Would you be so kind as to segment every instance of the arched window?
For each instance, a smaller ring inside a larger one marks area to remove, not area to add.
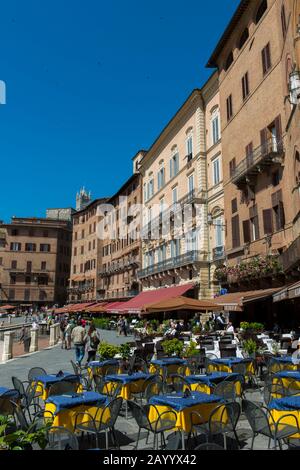
[[[249,37],[249,31],[247,27],[242,34],[240,38],[238,46],[240,50],[241,48],[242,50],[243,45],[245,44]]]
[[[255,23],[258,24],[261,19],[266,11],[267,11],[268,5],[267,0],[263,0],[260,5],[258,9],[256,14]]]
[[[234,58],[233,60],[233,52],[231,52],[227,58],[226,62],[225,63],[225,71],[227,71],[233,62]]]

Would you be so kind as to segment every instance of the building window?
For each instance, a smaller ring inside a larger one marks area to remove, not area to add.
[[[190,162],[193,158],[193,136],[191,135],[187,138],[186,142],[187,160],[187,162]]]
[[[163,166],[159,169],[158,176],[158,190],[162,189],[164,187],[165,183],[165,170]]]
[[[243,100],[245,101],[248,96],[249,96],[250,92],[249,86],[249,82],[248,71],[242,78],[242,88]]]
[[[50,245],[48,244],[40,244],[40,252],[50,252]]]
[[[76,274],[76,265],[74,265],[73,268],[73,274]]]
[[[31,284],[31,277],[30,276],[26,276],[25,279],[25,284],[28,284],[26,285]]]
[[[41,270],[46,270],[46,261],[42,261],[41,264]]]
[[[221,179],[220,176],[220,162],[219,158],[218,158],[213,161],[213,181],[214,185],[215,185],[219,184]]]
[[[77,232],[74,232],[74,238],[76,241],[78,237]]]
[[[49,232],[47,231],[43,231],[43,236],[44,238],[48,238],[49,236]]]
[[[3,259],[4,258],[0,257],[0,266],[4,265],[3,264]]]
[[[10,245],[10,251],[16,251],[14,252],[21,251],[21,243],[16,243],[12,242]]]
[[[280,190],[278,191],[272,195],[272,200],[273,216],[275,224],[275,230],[278,231],[285,228],[285,214],[284,207],[283,203],[282,190]]]
[[[180,244],[180,240],[178,239],[174,239],[176,240],[171,240],[171,258],[178,258],[180,255],[181,248]]]
[[[81,246],[81,255],[85,254],[84,253],[84,246]]]
[[[11,263],[11,269],[17,269],[17,261],[15,260],[14,259]]]
[[[229,162],[229,171],[231,179],[235,174],[236,170],[236,160],[235,158],[233,159]]]
[[[174,178],[178,173],[179,171],[179,154],[177,153],[175,153],[172,157],[170,161],[170,179]]]
[[[178,188],[176,185],[176,187],[172,189],[172,203],[175,204],[178,202]]]
[[[233,108],[232,99],[232,95],[230,95],[227,99],[227,121],[229,121],[233,116]]]
[[[223,229],[223,221],[222,217],[220,217],[216,219],[215,224],[215,243],[216,247],[222,247],[224,246]]]
[[[16,284],[16,276],[15,275],[11,275],[10,278],[10,284],[12,285]]]
[[[78,256],[77,255],[77,247],[74,247],[74,257]]]
[[[219,115],[215,113],[214,114],[212,118],[212,144],[214,145],[220,140],[220,136]]]
[[[265,235],[272,234],[273,232],[273,213],[272,209],[268,209],[263,211],[263,217],[264,233]]]
[[[147,199],[149,200],[150,199],[154,196],[154,179],[151,179],[148,184],[148,195]]]
[[[188,177],[188,194],[194,193],[193,192],[195,188],[194,183],[194,174],[193,174]]]
[[[225,71],[227,71],[230,67],[234,60],[233,56],[233,52],[229,52],[231,53],[229,54],[225,63]]]
[[[249,37],[249,31],[247,27],[243,32],[240,38],[238,46],[240,50],[241,48],[242,50],[242,48],[248,39]]]
[[[24,299],[25,301],[29,301],[30,299],[30,291],[29,289],[25,289],[24,292]]]
[[[268,5],[267,0],[263,0],[260,5],[258,9],[256,14],[255,23],[258,24],[261,19],[266,11],[267,11]]]
[[[25,251],[30,252],[35,252],[36,250],[36,244],[30,243],[26,243],[25,246]]]
[[[15,289],[9,289],[9,300],[14,300],[15,298]]]
[[[233,217],[232,218],[232,248],[236,248],[240,247],[240,233],[239,220],[239,216],[237,215]]]
[[[32,263],[31,261],[27,261],[26,266],[26,271],[27,273],[31,273],[32,271]]]
[[[19,230],[17,229],[12,229],[11,234],[13,236],[18,236],[19,234]]]
[[[270,69],[271,67],[271,56],[270,43],[268,43],[264,48],[262,51],[262,59],[263,73],[265,76]]]
[[[232,214],[235,214],[237,212],[238,208],[237,202],[237,198],[233,199],[231,202]]]

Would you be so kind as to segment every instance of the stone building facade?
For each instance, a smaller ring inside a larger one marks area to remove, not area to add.
[[[45,218],[18,218],[14,217],[9,224],[1,223],[0,228],[0,305],[9,303],[17,306],[28,307],[52,306],[56,304],[63,304],[66,300],[71,257],[71,241],[72,235],[70,222]]]
[[[140,169],[143,179],[143,210],[142,235],[143,242],[142,267],[138,274],[144,290],[191,283],[195,285],[195,297],[210,298],[219,287],[211,281],[215,264],[223,255],[223,235],[222,164],[219,102],[218,97],[218,77],[215,73],[201,90],[195,89],[164,129],[140,162]],[[219,233],[218,239],[215,232]]]
[[[98,272],[99,278],[99,294],[98,299],[110,301],[127,300],[137,295],[140,291],[140,284],[137,277],[137,272],[141,265],[141,243],[140,234],[141,194],[142,183],[140,174],[136,172],[139,166],[139,161],[142,157],[143,153],[138,153],[134,160],[134,174],[124,184],[116,194],[108,200],[106,210],[103,212],[104,218],[101,231],[103,239],[102,246],[102,255],[101,267]]]
[[[99,213],[99,207],[106,202],[106,199],[96,199],[80,210],[73,214],[72,255],[69,288],[68,290],[69,294],[68,299],[70,303],[96,301],[97,299],[97,273],[101,265],[102,241],[98,236],[97,231],[98,225],[102,219]]]
[[[225,219],[226,223],[226,266],[233,268],[241,263],[248,263],[258,256],[263,257],[266,263],[266,272],[272,275],[272,269],[279,273],[284,256],[299,237],[300,229],[300,167],[299,144],[300,138],[299,117],[299,101],[294,104],[290,88],[292,72],[299,76],[299,2],[291,0],[243,0],[240,4],[208,62],[208,67],[217,67],[219,78],[219,91],[222,127],[222,139]],[[238,278],[233,277],[225,271],[223,282],[239,282]],[[291,270],[286,261],[286,272]],[[300,260],[300,242],[298,254]],[[269,281],[272,284],[271,275]]]

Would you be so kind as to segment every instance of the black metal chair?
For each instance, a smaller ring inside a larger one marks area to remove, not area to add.
[[[87,412],[82,412],[76,413],[75,417],[74,432],[81,431],[82,435],[85,433],[95,435],[96,441],[96,447],[99,448],[99,434],[105,431],[106,443],[106,449],[110,448],[109,447],[108,434],[110,432],[113,438],[114,444],[119,450],[119,445],[117,441],[114,427],[122,406],[123,399],[120,396],[107,404],[103,409],[103,407],[99,407],[94,417]]]
[[[52,384],[51,387],[50,385],[48,396],[62,395],[65,394],[75,394],[77,391],[78,384],[73,382],[63,381]]]
[[[204,443],[198,446],[193,450],[197,451],[224,451],[226,450],[222,447],[216,444],[212,443]]]
[[[243,400],[243,410],[251,427],[252,433],[252,438],[251,449],[253,451],[255,439],[259,434],[263,435],[269,438],[269,447],[270,449],[271,440],[273,440],[275,449],[277,449],[277,442],[281,451],[282,449],[282,445],[281,441],[295,435],[300,433],[299,424],[295,415],[289,414],[283,415],[276,423],[274,420],[270,411],[266,408],[257,406],[257,405],[247,400]],[[283,422],[287,418],[291,419],[295,424],[295,426],[288,425]]]
[[[172,411],[165,412],[160,414],[158,410],[154,405],[147,405],[143,406],[143,407],[132,401],[128,401],[128,405],[129,409],[139,428],[135,450],[138,448],[140,437],[141,430],[143,429],[147,431],[149,437],[149,433],[153,433],[154,437],[153,448],[154,450],[158,449],[159,444],[158,440],[159,434],[161,437],[161,445],[165,444],[164,433],[171,430],[175,427],[177,419],[176,413]],[[155,408],[156,414],[157,415],[156,420],[151,422],[149,419],[149,413],[151,407]],[[175,419],[169,419],[171,415]],[[148,436],[147,438],[146,445],[148,441]]]
[[[142,405],[144,401],[148,402],[149,399],[153,396],[158,395],[162,392],[163,388],[163,384],[161,376],[156,375],[148,378],[144,380],[142,385],[137,383],[132,383],[130,387],[130,392],[132,397],[134,401],[138,401]]]
[[[236,346],[220,346],[220,352],[221,358],[227,358],[236,357],[237,353],[237,349]]]
[[[35,368],[31,368],[28,373],[28,382],[31,383],[34,379],[34,378],[38,376],[47,375],[47,373],[44,368],[38,367],[33,367]]]
[[[226,403],[219,406],[213,410],[209,418],[208,423],[205,423],[201,414],[195,411],[191,413],[190,417],[191,421],[191,427],[193,435],[201,434],[205,434],[208,443],[210,437],[214,435],[223,435],[224,443],[224,449],[227,450],[227,434],[233,434],[239,447],[240,445],[236,430],[236,428],[241,412],[241,406],[236,402],[232,402],[230,403]]]
[[[106,395],[110,401],[111,401],[117,398],[121,392],[122,384],[117,382],[111,382],[108,386],[108,382],[105,382],[105,379],[101,376],[96,376],[94,377],[95,383],[95,391],[103,395]]]
[[[177,374],[173,374],[169,376],[169,381],[166,385],[166,389],[167,393],[181,393],[185,391],[187,388],[190,392],[191,390],[191,386],[184,376]]]
[[[45,450],[79,450],[79,443],[77,437],[71,431],[64,427],[51,427],[47,433],[48,444]]]

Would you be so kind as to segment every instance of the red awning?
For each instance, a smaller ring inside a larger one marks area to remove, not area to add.
[[[11,310],[16,309],[16,307],[9,305],[3,305],[5,306],[0,306],[0,310]]]
[[[86,308],[91,306],[95,304],[95,302],[90,302],[88,303],[76,304],[70,307],[68,311],[74,313],[72,312],[77,312],[84,311]]]
[[[159,302],[165,300],[170,299],[181,296],[191,289],[194,288],[194,284],[187,284],[179,286],[167,288],[161,288],[161,289],[143,292],[127,302],[125,302],[118,307],[114,307],[115,313],[127,313],[138,314],[144,311],[147,305]],[[111,311],[111,306],[109,310]]]
[[[113,314],[117,314],[121,311],[119,310],[122,309],[127,302],[115,302],[107,305],[103,310],[107,312],[108,313]]]

